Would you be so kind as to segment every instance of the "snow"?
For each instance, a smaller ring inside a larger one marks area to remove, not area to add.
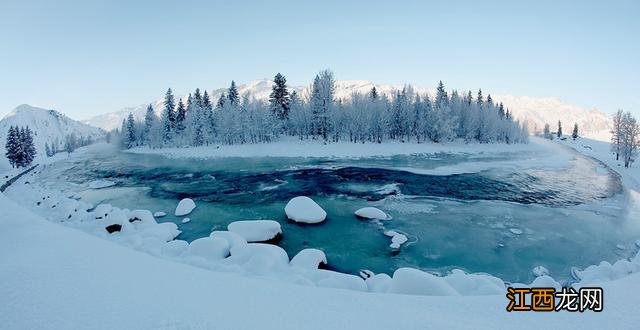
[[[291,199],[285,207],[285,212],[288,218],[296,222],[313,224],[322,222],[326,219],[327,214],[317,203],[310,198],[305,196],[299,196]]]
[[[274,239],[283,232],[280,225],[277,221],[269,220],[246,220],[244,221],[236,221],[229,224],[227,228],[229,232],[235,233],[244,238],[248,242],[265,242]]]
[[[540,265],[533,268],[532,273],[537,277],[538,277],[545,275],[549,275],[550,272],[549,271],[546,267]]]
[[[91,189],[98,189],[115,186],[116,184],[117,183],[109,180],[95,180],[90,182],[89,181],[88,187]]]
[[[400,248],[400,246],[406,242],[407,242],[408,238],[403,234],[397,232],[393,230],[389,230],[384,232],[385,235],[391,237],[391,242],[390,247],[394,249],[396,249]]]
[[[318,269],[321,264],[327,265],[327,259],[325,254],[323,251],[316,249],[308,248],[302,250],[292,258],[290,262],[291,266],[304,268],[309,269]]]
[[[181,223],[184,224],[189,222],[192,220],[189,218],[185,218],[181,220]]]
[[[356,276],[330,271],[293,266],[284,250],[271,244],[248,243],[236,233],[218,231],[191,244],[173,239],[178,232],[173,223],[156,224],[150,211],[119,209],[104,203],[93,209],[91,205],[54,194],[46,201],[58,207],[33,210],[60,223],[52,223],[19,206],[0,193],[0,267],[2,274],[0,290],[0,323],[7,328],[26,328],[51,329],[91,327],[102,328],[336,328],[356,324],[362,328],[468,328],[469,323],[478,328],[537,328],[553,316],[553,322],[567,328],[634,328],[640,321],[633,293],[640,290],[640,254],[612,263],[603,262],[575,272],[581,280],[575,286],[595,285],[604,287],[606,299],[604,313],[505,313],[504,283],[499,279],[485,274],[468,274],[458,269],[443,277],[411,268],[399,268],[391,277],[385,274],[372,274],[365,280]],[[11,187],[9,193],[27,206],[44,195],[32,185],[19,184]],[[637,168],[626,170],[614,167],[621,175],[626,187],[633,188]],[[559,287],[559,283],[546,274],[527,285]],[[104,224],[122,223],[124,231],[108,235],[104,230]],[[308,253],[306,261],[317,260],[318,252]],[[629,196],[637,203],[640,198],[632,189]],[[286,311],[287,323],[277,317]],[[227,272],[237,270],[249,277]],[[483,295],[476,297],[461,297],[457,295]],[[426,294],[448,297],[414,296]]]
[[[196,206],[195,202],[191,199],[189,198],[185,198],[180,201],[175,210],[175,216],[183,216],[188,214],[191,213]]]
[[[374,207],[365,207],[359,209],[355,211],[355,215],[361,218],[370,219],[387,220],[389,217],[386,213],[379,209]]]
[[[514,234],[517,235],[519,235],[523,234],[523,230],[516,228],[510,228],[509,231]]]
[[[156,212],[152,215],[157,218],[166,216],[166,213],[161,211],[157,211],[159,212]]]

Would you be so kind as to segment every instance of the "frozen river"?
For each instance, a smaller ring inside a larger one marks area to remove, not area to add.
[[[605,260],[613,261],[632,254],[630,250],[621,249],[618,245],[633,242],[640,234],[640,229],[630,225],[626,215],[627,201],[618,176],[596,161],[574,153],[564,167],[539,165],[535,160],[547,156],[529,153],[437,154],[350,159],[312,158],[224,158],[206,160],[170,159],[159,156],[113,152],[91,153],[54,164],[41,173],[44,183],[54,188],[63,186],[78,198],[94,204],[110,203],[117,207],[165,212],[169,215],[157,221],[174,221],[183,232],[178,238],[189,241],[206,236],[214,229],[225,230],[228,222],[250,219],[272,219],[281,222],[284,237],[278,243],[292,256],[306,247],[323,249],[327,255],[330,268],[349,273],[357,273],[361,269],[391,273],[399,267],[408,266],[436,272],[445,272],[452,268],[461,268],[471,272],[486,272],[508,281],[532,281],[532,267],[544,265],[557,280],[569,280],[572,266],[582,267]],[[287,221],[283,209],[288,200],[298,195],[307,195],[317,202],[329,213],[326,222],[318,225],[301,225]],[[376,222],[358,220],[353,214],[356,209],[374,205],[392,216],[392,220]],[[199,206],[189,216],[192,222],[181,224],[182,219],[172,215],[177,202],[184,197],[193,198]],[[410,241],[397,252],[389,248],[389,238],[382,233],[389,228],[407,235]],[[86,189],[87,183],[99,179],[116,181],[117,186],[100,189]]]

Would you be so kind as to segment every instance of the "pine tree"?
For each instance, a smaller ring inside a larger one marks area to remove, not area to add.
[[[216,109],[222,109],[224,107],[226,100],[226,96],[223,92],[218,99],[216,105]]]
[[[174,128],[176,137],[181,137],[184,132],[186,125],[185,121],[187,116],[187,106],[186,108],[181,98],[180,99],[177,106],[175,120],[175,124]],[[188,104],[191,104],[193,101],[193,97],[190,95],[188,99]]]
[[[154,111],[154,110],[151,104],[149,104],[146,111],[144,121],[144,142],[148,145],[152,144],[151,143],[151,137],[153,133],[153,129],[155,125],[156,117]]]
[[[125,142],[125,146],[128,150],[129,149],[133,147],[136,146],[136,138],[135,123],[134,118],[132,113],[131,112],[128,116],[125,129],[126,129],[125,133],[124,134]]]
[[[232,80],[231,84],[228,90],[228,99],[231,107],[237,107],[239,104],[239,94],[236,86],[235,81]]]
[[[372,88],[370,92],[370,96],[372,100],[377,100],[379,96],[378,93],[378,92],[375,86],[373,87]]]
[[[498,116],[499,114],[500,119],[504,119],[505,115],[505,110],[502,102],[499,103],[498,112]]]
[[[271,93],[269,97],[269,100],[272,112],[276,116],[281,120],[285,120],[289,118],[290,103],[290,99],[286,84],[286,78],[281,73],[277,73],[274,78],[273,82],[274,82]]]
[[[23,142],[24,156],[24,161],[23,166],[29,166],[34,160],[37,153],[33,140],[33,136],[32,132],[27,125],[24,134],[22,144]]]
[[[484,102],[484,101],[481,89],[479,89],[477,95],[476,102],[479,107],[483,107],[482,106]]]
[[[164,107],[165,107],[162,114],[162,140],[165,145],[171,142],[173,138],[173,134],[175,119],[175,115],[174,111],[175,107],[175,100],[171,88],[169,88],[165,94]]]
[[[573,140],[576,140],[578,137],[578,124],[576,123],[575,122],[573,130],[572,135]]]
[[[9,130],[7,134],[7,137],[5,145],[5,150],[6,150],[5,154],[9,162],[12,167],[17,167],[17,161],[19,145],[20,142],[19,139],[18,127],[10,126]]]
[[[313,134],[322,137],[323,141],[328,141],[329,129],[329,114],[334,105],[335,81],[333,77],[333,73],[329,70],[325,70],[316,75],[313,82],[310,103],[312,111],[312,126]]]
[[[561,121],[558,121],[557,137],[560,138],[561,138],[563,134],[562,131],[562,126]]]

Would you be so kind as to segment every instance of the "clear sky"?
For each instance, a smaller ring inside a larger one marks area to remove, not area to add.
[[[273,75],[280,70],[292,84],[308,84],[317,71],[331,68],[338,79],[360,79],[389,84],[411,83],[432,88],[441,78],[448,88],[485,90],[495,94],[504,93],[533,96],[556,96],[583,107],[596,107],[608,112],[621,108],[640,114],[640,1],[407,1],[201,1],[14,1],[0,0],[0,117],[22,103],[61,110],[73,118],[81,119],[158,99],[169,86],[181,95],[197,87],[209,89],[227,86],[232,78],[240,83]]]

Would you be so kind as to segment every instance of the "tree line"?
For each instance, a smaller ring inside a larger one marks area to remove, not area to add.
[[[509,143],[528,143],[528,132],[526,127],[513,118],[509,110],[501,103],[495,103],[489,95],[484,97],[480,89],[475,96],[471,93],[447,92],[441,81],[435,95],[419,94],[409,85],[391,95],[380,94],[374,86],[367,94],[354,93],[348,99],[337,99],[335,95],[336,86],[332,71],[324,70],[316,75],[311,86],[309,95],[302,95],[287,88],[285,77],[279,73],[274,77],[274,83],[268,101],[257,100],[250,94],[239,95],[235,81],[214,103],[207,92],[197,89],[184,100],[176,100],[170,87],[165,94],[163,110],[160,117],[156,116],[153,107],[149,105],[143,120],[137,122],[131,114],[124,120],[119,131],[122,148],[130,148],[143,145],[155,148],[170,146],[200,146],[214,143],[233,144],[268,142],[284,135],[295,136],[302,140],[312,139],[327,142],[347,141],[357,143],[379,143],[390,140],[406,142],[444,142],[459,139],[484,143],[500,142]]]
[[[20,128],[17,126],[11,126],[8,131],[5,147],[5,155],[13,168],[27,167],[32,163],[37,153],[33,140],[33,134],[28,126]]]
[[[640,127],[635,117],[634,118],[630,112],[623,112],[622,110],[618,110],[613,117],[612,138],[611,142],[612,146],[612,151],[615,155],[617,161],[622,157],[625,168],[628,168],[633,162],[639,146],[640,144]]]

